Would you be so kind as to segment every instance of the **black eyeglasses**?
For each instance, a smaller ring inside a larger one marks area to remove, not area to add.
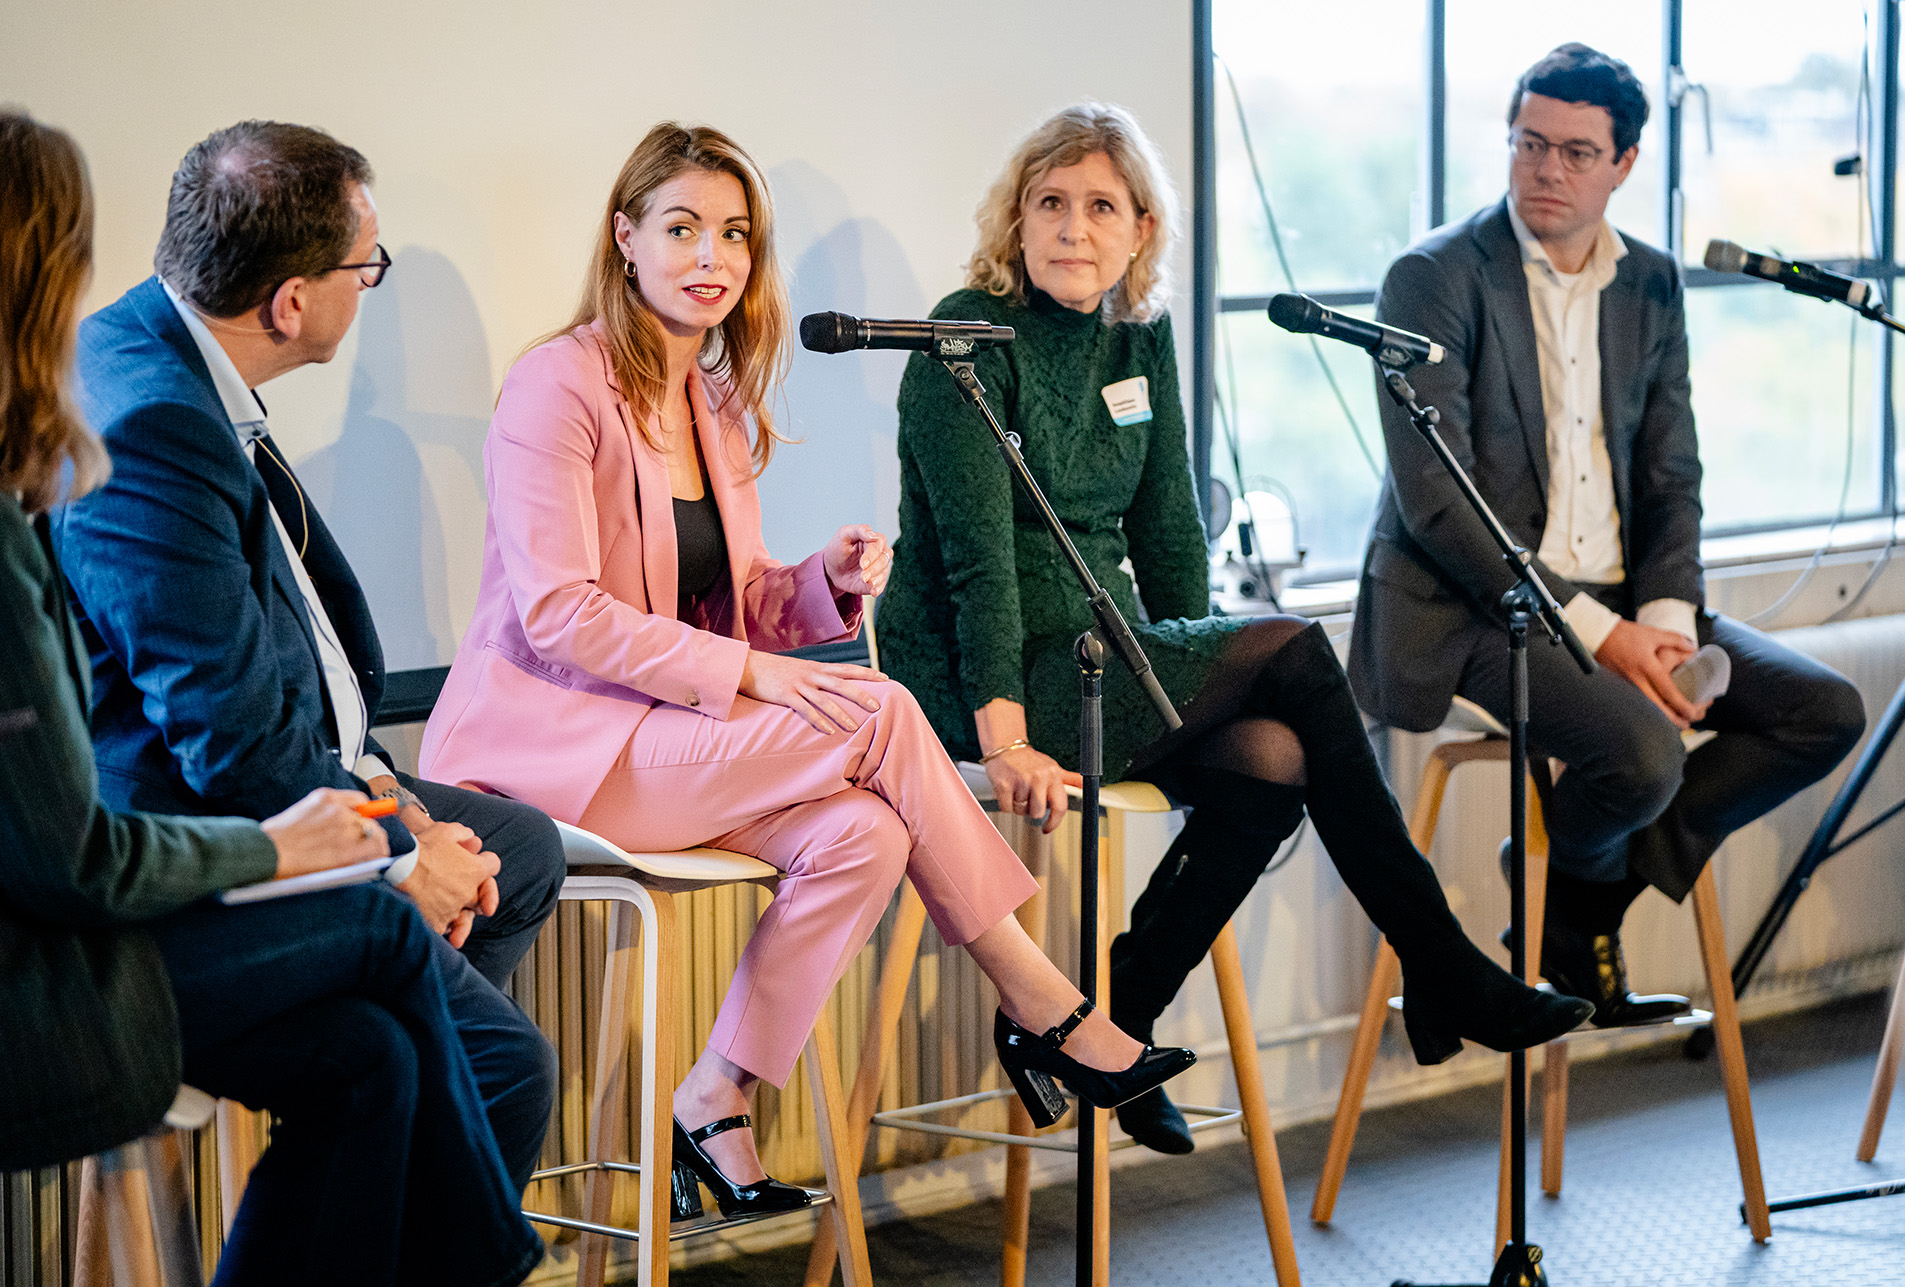
[[[393,262],[382,245],[378,244],[376,248],[378,256],[376,261],[364,263],[346,263],[335,266],[333,271],[354,270],[358,272],[362,283],[367,288],[375,288],[380,284]]]
[[[1558,150],[1566,169],[1575,173],[1584,173],[1591,169],[1605,152],[1600,147],[1583,140],[1555,143],[1536,133],[1526,130],[1515,130],[1510,133],[1509,140],[1512,154],[1516,162],[1532,168],[1537,167],[1544,161],[1550,150]]]

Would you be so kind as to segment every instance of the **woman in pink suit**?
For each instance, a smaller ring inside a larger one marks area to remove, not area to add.
[[[754,481],[777,441],[766,406],[786,362],[789,307],[773,251],[769,194],[752,160],[718,130],[662,124],[650,132],[623,166],[602,225],[585,297],[572,324],[527,353],[506,377],[485,449],[489,511],[479,605],[424,737],[422,766],[433,777],[520,798],[636,851],[711,845],[758,856],[786,874],[742,958],[707,1047],[674,1095],[676,1151],[730,1214],[806,1206],[811,1194],[764,1177],[745,1114],[759,1079],[783,1084],[825,998],[870,934],[902,875],[912,879],[945,942],[964,945],[1002,994],[994,1032],[1001,1060],[1037,1121],[1053,1121],[1062,1107],[1053,1076],[1102,1108],[1145,1092],[1191,1064],[1192,1053],[1141,1045],[1091,1009],[1009,915],[1036,886],[970,795],[908,691],[867,667],[820,664],[777,655],[780,650],[854,635],[862,597],[883,589],[892,556],[872,527],[844,526],[824,550],[789,568],[768,558]]]

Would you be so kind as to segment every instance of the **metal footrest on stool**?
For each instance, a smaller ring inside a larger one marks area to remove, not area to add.
[[[670,1224],[669,1239],[670,1243],[716,1233],[731,1228],[812,1211],[833,1203],[833,1194],[815,1190],[817,1196],[806,1208],[731,1217],[709,1216]],[[637,1230],[524,1209],[523,1214],[529,1221],[636,1242],[642,1241]],[[548,1168],[532,1173],[530,1182],[598,1171],[606,1171],[640,1176],[641,1167],[636,1164],[611,1161],[591,1161]]]
[[[1589,1025],[1573,1029],[1552,1041],[1571,1042],[1581,1039],[1622,1032],[1667,1027],[1689,1028],[1702,1027],[1711,1023],[1712,1015],[1710,1011],[1695,1008],[1684,1014],[1641,1023],[1602,1028]],[[1388,1001],[1389,1009],[1398,1012],[1403,1011],[1403,996],[1391,996]],[[1538,990],[1552,993],[1554,989],[1548,983],[1538,985]]]
[[[1078,1153],[1077,1143],[1044,1135],[1027,1135],[986,1131],[915,1120],[929,1114],[1012,1097],[1016,1093],[1007,1087],[873,1114],[873,1125],[950,1137],[1071,1153]],[[1243,1120],[1243,1109],[1176,1104],[1181,1112],[1203,1119],[1189,1124],[1189,1131],[1194,1134]],[[1109,1143],[1113,1151],[1136,1146],[1137,1141],[1128,1136],[1118,1136]],[[1066,1099],[1076,1102],[1076,1097],[1067,1093]]]

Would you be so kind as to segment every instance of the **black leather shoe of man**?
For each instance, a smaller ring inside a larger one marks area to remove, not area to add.
[[[1635,994],[1627,989],[1624,958],[1618,933],[1592,934],[1571,927],[1550,915],[1544,927],[1540,974],[1562,992],[1591,1001],[1597,1008],[1589,1021],[1597,1028],[1639,1026],[1663,1022],[1691,1012],[1690,999],[1676,994]],[[1510,884],[1510,839],[1504,839],[1497,853],[1505,880]],[[1505,947],[1509,942],[1509,930],[1500,935]]]
[[[1159,1153],[1177,1155],[1194,1152],[1195,1142],[1185,1118],[1168,1097],[1161,1086],[1118,1106],[1116,1112],[1119,1124],[1137,1143]]]
[[[1544,929],[1541,972],[1559,991],[1591,1001],[1596,1007],[1590,1022],[1597,1028],[1637,1026],[1666,1021],[1691,1012],[1689,998],[1675,994],[1639,995],[1627,990],[1624,959],[1618,933],[1591,934],[1551,919]]]

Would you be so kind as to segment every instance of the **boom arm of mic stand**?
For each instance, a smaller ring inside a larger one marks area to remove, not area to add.
[[[1129,670],[1153,706],[1168,732],[1180,728],[1183,722],[1153,672],[1152,667],[1130,627],[1108,592],[1099,585],[1028,468],[1012,435],[1004,431],[984,399],[984,389],[971,362],[942,354],[936,354],[955,380],[965,400],[977,408],[994,435],[1001,454],[1015,478],[1036,507],[1086,595],[1101,637]]]
[[[1534,568],[1532,555],[1508,533],[1438,432],[1440,415],[1436,408],[1419,405],[1414,390],[1400,370],[1380,365],[1384,386],[1394,401],[1405,410],[1415,428],[1420,432],[1490,534],[1530,598],[1532,608],[1552,642],[1565,646],[1583,673],[1594,674],[1598,665],[1568,622],[1558,602]]]

